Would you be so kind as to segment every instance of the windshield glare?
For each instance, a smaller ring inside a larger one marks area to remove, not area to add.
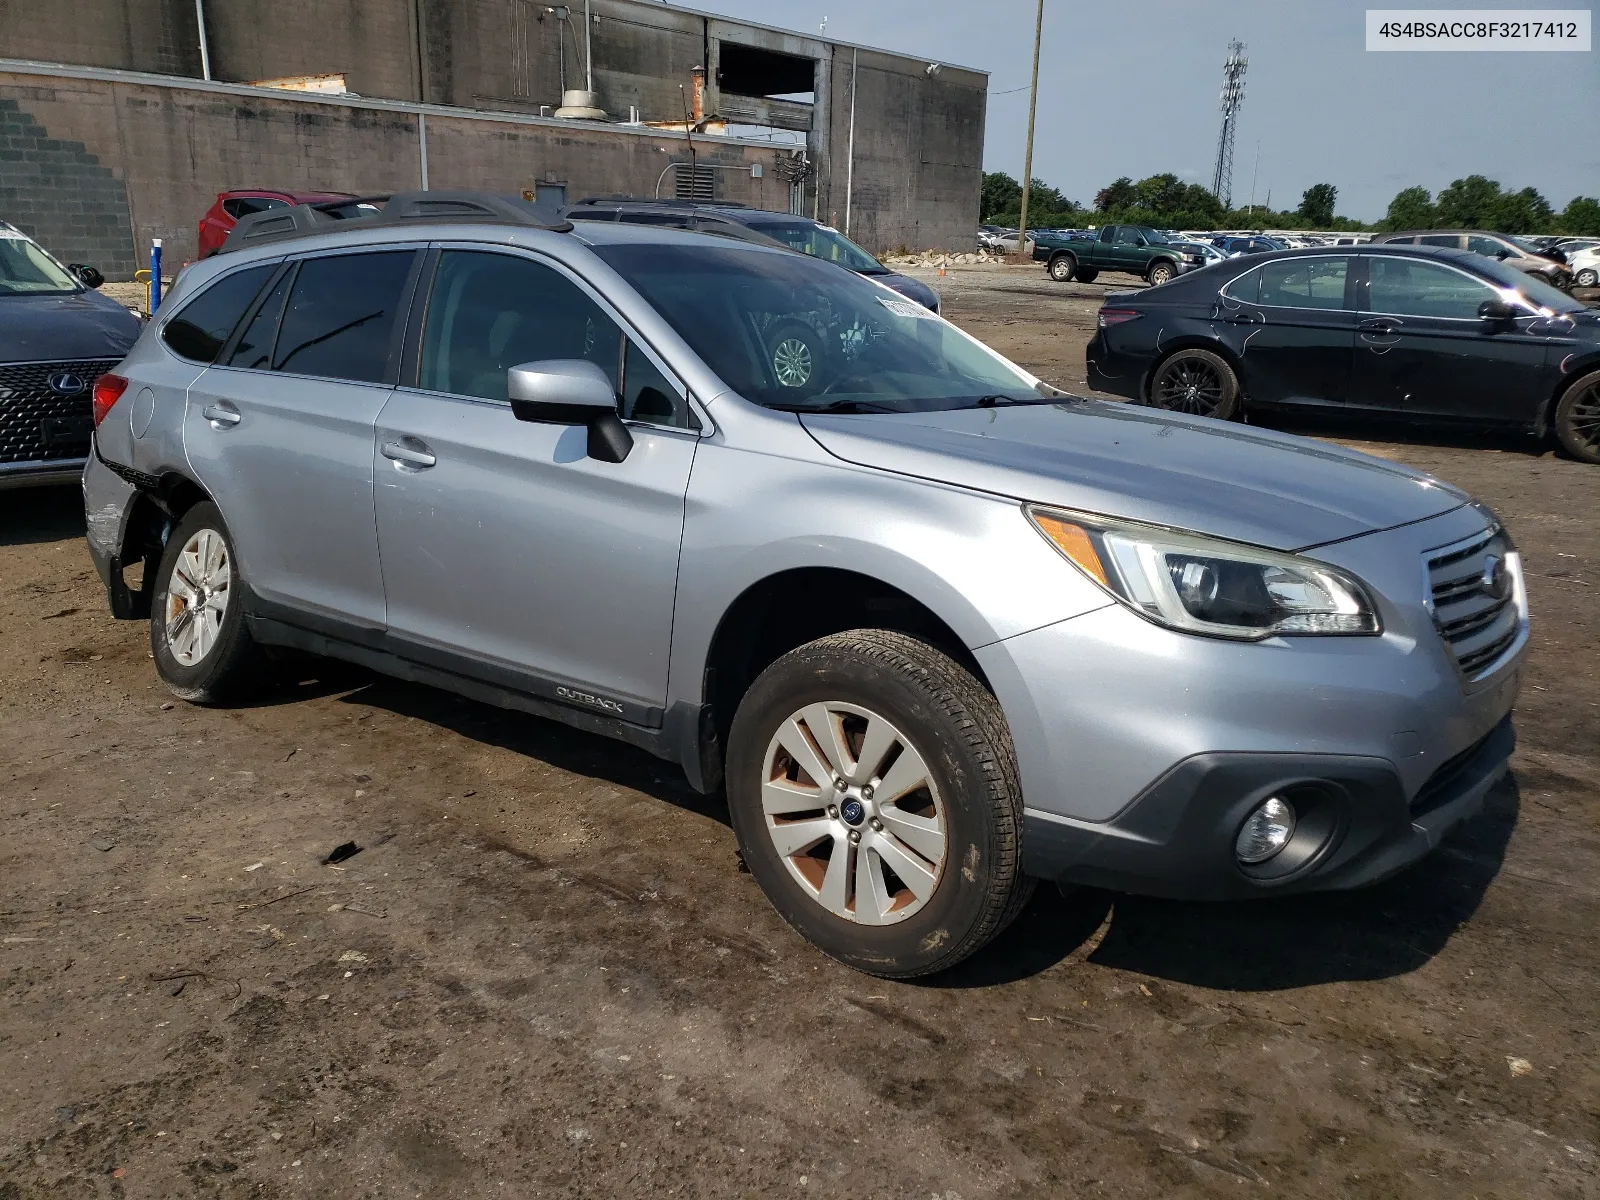
[[[1486,258],[1472,264],[1476,270],[1504,288],[1515,289],[1536,306],[1549,309],[1555,312],[1574,312],[1583,310],[1585,305],[1538,277],[1506,265],[1496,260]]]
[[[790,222],[764,222],[750,226],[762,234],[813,257],[838,264],[856,272],[874,274],[889,273],[874,257],[832,228],[808,222],[794,221]]]
[[[0,294],[55,294],[77,292],[81,286],[77,280],[37,244],[18,232],[0,228]]]
[[[919,412],[1056,399],[1064,395],[1030,377],[949,323],[880,285],[814,259],[751,247],[649,244],[598,245],[594,251],[633,286],[727,385],[755,404],[794,411]]]

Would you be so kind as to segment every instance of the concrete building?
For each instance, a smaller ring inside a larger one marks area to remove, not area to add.
[[[379,192],[420,186],[534,190],[551,199],[622,193],[721,198],[813,215],[844,228],[867,248],[970,248],[978,216],[987,75],[979,71],[730,20],[643,0],[595,0],[554,5],[524,0],[167,0],[72,0],[70,22],[46,0],[0,0],[0,216],[35,232],[64,257],[99,263],[111,278],[126,274],[157,235],[179,261],[194,254],[195,223],[220,189],[251,186]],[[346,95],[283,91],[256,83],[311,75],[343,75]],[[603,111],[602,119],[568,119],[591,106]]]

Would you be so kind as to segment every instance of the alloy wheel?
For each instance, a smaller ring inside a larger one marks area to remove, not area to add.
[[[179,555],[171,574],[164,617],[166,641],[174,659],[183,667],[192,667],[205,658],[217,641],[227,609],[232,573],[226,542],[216,530],[201,528],[193,534]]]
[[[831,701],[808,705],[785,718],[771,738],[764,756],[761,796],[767,833],[790,875],[812,899],[839,918],[864,925],[889,925],[913,916],[935,894],[946,858],[947,833],[944,806],[922,753],[886,717],[858,705]]]
[[[805,386],[811,379],[813,372],[813,360],[810,348],[802,339],[791,337],[778,342],[772,353],[773,370],[781,386],[794,388]]]
[[[1575,440],[1593,451],[1600,451],[1600,380],[1576,397],[1567,415],[1567,427]]]
[[[1205,416],[1214,415],[1222,406],[1226,392],[1225,382],[1214,368],[1203,360],[1181,357],[1174,360],[1163,369],[1153,389],[1153,395],[1158,406],[1165,409]]]

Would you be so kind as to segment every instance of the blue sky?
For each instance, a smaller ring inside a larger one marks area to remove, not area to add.
[[[1368,53],[1364,47],[1364,3],[1336,0],[1125,0],[1098,4],[1046,0],[1033,173],[1082,203],[1120,174],[1140,178],[1164,170],[1209,186],[1220,119],[1216,103],[1228,40],[1244,40],[1250,62],[1236,144],[1234,202],[1248,203],[1258,141],[1261,149],[1255,201],[1292,209],[1307,186],[1324,180],[1339,187],[1339,214],[1367,220],[1380,218],[1394,192],[1417,183],[1436,193],[1453,179],[1479,172],[1510,188],[1535,186],[1559,209],[1576,194],[1600,195],[1600,53]],[[815,32],[826,15],[828,36],[989,70],[991,91],[984,167],[1021,176],[1027,112],[1027,90],[997,95],[1029,83],[1034,4],[1029,0],[691,0],[694,7],[804,32]]]

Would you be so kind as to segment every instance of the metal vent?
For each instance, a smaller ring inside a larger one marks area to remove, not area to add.
[[[675,199],[699,202],[712,202],[715,198],[715,169],[709,166],[681,164],[675,171]]]
[[[1436,628],[1451,650],[1463,675],[1471,682],[1490,674],[1526,633],[1526,615],[1518,556],[1497,524],[1471,537],[1429,553],[1425,566],[1430,609]]]
[[[88,454],[92,422],[91,392],[97,379],[116,364],[115,359],[0,364],[0,463],[10,463],[82,458]],[[79,387],[66,395],[51,387],[49,381],[68,382],[61,377],[71,375]]]

